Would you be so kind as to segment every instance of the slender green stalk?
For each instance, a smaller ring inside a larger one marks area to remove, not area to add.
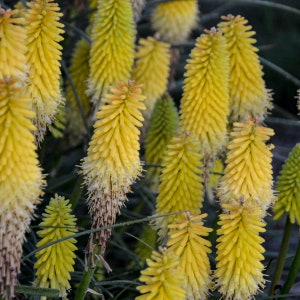
[[[83,189],[82,187],[83,183],[83,179],[82,175],[79,175],[77,178],[75,185],[74,183],[74,188],[73,190],[70,198],[73,209],[74,211],[74,209],[78,203],[82,195]]]
[[[34,286],[17,285],[15,291],[16,293],[25,294],[23,295],[41,296],[48,297],[52,299],[59,299],[59,290],[47,288],[33,287]]]
[[[284,77],[288,80],[295,84],[296,86],[300,87],[300,80],[277,65],[271,62],[264,58],[260,57],[260,61],[265,65],[276,72]]]
[[[280,279],[284,265],[285,261],[285,259],[289,243],[292,228],[292,224],[290,221],[289,217],[287,215],[287,218],[285,226],[283,239],[281,245],[281,247],[277,263],[275,270],[275,275],[274,273],[272,284],[269,293],[270,296],[274,295],[276,285],[277,285]]]
[[[281,295],[282,294],[288,294],[296,278],[299,273],[300,267],[300,239],[298,245],[297,249],[296,254],[292,263],[290,271],[289,271],[287,279],[282,289]]]
[[[89,261],[87,268],[84,274],[83,275],[80,283],[76,294],[74,300],[84,300],[85,298],[85,296],[90,285],[91,280],[93,276],[95,269],[92,265],[93,264]]]

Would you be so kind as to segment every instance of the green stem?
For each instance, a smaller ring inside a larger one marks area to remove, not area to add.
[[[299,273],[300,265],[300,240],[299,240],[297,249],[296,254],[293,261],[290,271],[289,271],[287,279],[282,289],[281,295],[282,294],[288,294],[296,278]]]
[[[272,283],[269,293],[270,296],[274,295],[276,285],[277,285],[280,279],[284,265],[285,261],[285,259],[289,243],[292,228],[292,224],[290,220],[288,215],[287,218],[285,226],[283,239],[281,245],[281,247],[277,263],[275,270],[275,272]]]
[[[93,267],[91,262],[89,261],[87,269],[84,274],[79,285],[77,292],[75,296],[74,300],[84,300],[85,298],[85,296],[90,285],[91,279],[92,279],[95,268]]]

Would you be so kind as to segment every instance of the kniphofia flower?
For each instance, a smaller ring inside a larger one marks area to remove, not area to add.
[[[28,2],[27,1],[28,9],[25,16],[26,22],[25,26],[27,35],[26,41],[27,53],[27,61],[29,68],[28,90],[32,98],[34,111],[36,111],[36,115],[34,121],[37,127],[36,135],[38,142],[42,140],[47,126],[51,123],[59,107],[63,102],[60,87],[60,66],[61,52],[62,46],[58,43],[63,40],[62,34],[64,25],[58,21],[62,15],[57,3],[52,0],[37,0]]]
[[[168,42],[173,43],[177,43],[184,42],[188,38],[191,31],[197,24],[199,12],[197,0],[186,0],[184,1],[180,0],[178,1],[172,1],[163,3],[159,3],[154,10],[151,16],[151,20],[153,29],[160,34],[161,39]]]
[[[178,269],[179,261],[179,257],[172,252],[165,249],[160,248],[160,252],[153,251],[151,258],[146,260],[148,267],[144,270],[141,271],[140,281],[146,284],[137,287],[138,291],[142,294],[134,299],[138,300],[172,299],[181,300],[185,299],[186,293],[182,287],[184,278],[183,272]]]
[[[170,45],[167,43],[161,42],[152,37],[149,37],[145,39],[141,38],[139,41],[139,44],[137,48],[137,52],[135,56],[137,59],[136,64],[132,72],[132,78],[138,82],[143,83],[143,93],[146,97],[145,103],[146,107],[144,114],[146,119],[149,120],[155,104],[156,100],[163,95],[167,88],[167,85],[170,68]]]
[[[270,92],[266,89],[261,65],[257,54],[258,50],[254,45],[256,41],[253,37],[255,34],[248,22],[245,18],[239,15],[235,17],[231,15],[221,17],[223,18],[223,22],[219,23],[219,28],[224,34],[227,42],[230,60],[230,98],[229,102],[230,112],[230,118],[231,122],[237,121],[242,122],[246,121],[249,115],[263,121],[267,113],[267,110],[272,108]]]
[[[25,233],[28,229],[35,207],[39,202],[39,198],[42,194],[41,188],[44,184],[44,182],[39,164],[32,132],[35,128],[31,120],[34,116],[34,112],[31,109],[31,99],[25,92],[24,86],[19,83],[19,79],[8,77],[0,81],[0,188],[0,203],[1,207],[0,212],[0,295],[6,299],[11,299],[14,295],[14,289],[17,283],[17,276],[20,271],[20,263],[22,252],[22,245],[25,238]]]
[[[284,164],[282,168],[281,173],[278,179],[277,189],[278,193],[278,198],[275,204],[274,209],[274,219],[278,219],[282,217],[286,213],[288,214],[290,219],[291,223],[295,223],[295,220],[300,226],[300,167],[300,144],[296,144],[290,153]]]
[[[24,19],[16,16],[18,12],[17,10],[5,10],[0,6],[0,58],[0,79],[4,79],[6,77],[10,77],[12,76],[17,77],[23,80],[25,79],[26,65],[26,58],[25,54],[26,50],[25,44],[26,36],[24,25]]]
[[[163,156],[165,152],[167,146],[170,142],[175,133],[178,128],[179,124],[178,113],[173,100],[169,95],[165,94],[160,98],[157,101],[152,114],[150,121],[149,127],[146,135],[145,146],[145,154],[146,162],[150,164],[161,164]],[[157,167],[149,167],[147,170],[147,176],[153,185],[154,189],[158,186],[159,180],[159,175],[161,168]]]
[[[187,299],[206,299],[211,282],[210,273],[211,273],[208,255],[211,251],[211,243],[204,238],[213,230],[204,226],[203,220],[208,214],[201,214],[203,215],[192,216],[188,216],[187,220],[180,223],[169,225],[169,239],[167,243],[168,249],[174,252],[179,258],[179,268],[185,273],[184,288],[187,292]]]
[[[37,261],[34,266],[36,270],[36,280],[34,284],[39,287],[58,289],[60,292],[60,297],[66,298],[67,292],[71,287],[69,283],[70,279],[71,279],[70,272],[74,271],[73,264],[74,266],[76,254],[74,253],[77,248],[74,244],[76,243],[76,239],[70,238],[63,241],[55,243],[55,244],[38,251],[36,254]],[[72,208],[68,200],[56,194],[54,198],[51,198],[49,205],[46,208],[44,213],[42,222],[39,224],[42,229],[36,233],[41,239],[37,244],[38,249],[45,246],[50,243],[69,236],[77,232],[75,216],[71,214]]]
[[[263,208],[267,209],[274,199],[272,188],[272,154],[270,150],[273,148],[273,144],[265,145],[274,134],[272,129],[266,127],[260,126],[258,122],[251,118],[245,123],[241,123],[235,122],[233,130],[230,135],[231,139],[228,146],[228,150],[224,175],[221,180],[218,192],[222,202],[228,202],[230,203],[241,196],[243,196],[246,202],[250,201]]]
[[[182,128],[194,134],[200,139],[202,155],[205,157],[213,157],[221,151],[225,145],[226,139],[228,107],[229,92],[228,88],[229,82],[229,63],[225,37],[214,28],[200,36],[197,40],[194,48],[191,53],[186,67],[187,71],[185,75],[183,96],[181,102],[180,116]]]
[[[264,287],[265,280],[263,274],[264,267],[262,263],[264,258],[263,254],[265,251],[262,245],[264,239],[259,234],[265,231],[265,223],[261,220],[265,212],[256,206],[249,205],[240,198],[240,204],[222,204],[223,212],[220,216],[220,221],[217,223],[221,226],[216,233],[220,236],[217,240],[217,268],[214,275],[219,292],[223,295],[223,299],[233,300],[250,299]]]
[[[94,22],[91,35],[92,42],[90,54],[90,67],[89,92],[93,97],[94,103],[98,106],[100,97],[108,86],[120,81],[124,81],[130,78],[130,74],[134,59],[134,47],[136,32],[131,2],[130,0],[108,0],[104,1],[98,1],[98,6],[94,18]]]
[[[159,184],[158,196],[156,200],[156,213],[161,215],[169,213],[184,211],[188,210],[193,215],[199,214],[203,200],[203,186],[201,154],[200,153],[198,140],[184,131],[174,136],[167,148],[162,161],[162,172],[160,178],[161,183]],[[161,218],[155,220],[155,225],[159,230],[158,232],[161,239],[165,238],[167,233],[169,224],[177,223],[185,217],[181,214],[175,214],[173,215]]]
[[[105,104],[100,108],[96,116],[97,120],[94,126],[95,130],[89,145],[87,157],[84,159],[82,168],[89,195],[88,200],[89,210],[92,217],[92,227],[96,228],[109,225],[114,224],[116,216],[120,208],[126,199],[126,193],[130,191],[130,186],[137,178],[140,174],[142,169],[139,157],[139,136],[140,132],[138,128],[142,126],[143,117],[141,112],[145,107],[143,102],[145,98],[141,93],[141,86],[132,81],[127,83],[122,82],[110,88],[109,92],[105,94],[101,101]],[[110,235],[111,229],[99,231],[95,234],[103,253],[105,250],[106,242]]]

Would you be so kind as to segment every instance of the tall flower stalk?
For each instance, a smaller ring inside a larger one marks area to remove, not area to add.
[[[169,239],[167,243],[168,249],[176,254],[179,258],[179,269],[182,270],[185,275],[184,284],[184,288],[187,292],[187,299],[206,299],[211,282],[210,273],[211,275],[210,264],[208,254],[211,253],[211,243],[205,239],[213,229],[208,228],[203,225],[203,219],[208,215],[206,214],[194,216],[187,215],[187,220],[180,223],[172,224],[169,225]]]
[[[36,254],[37,261],[34,266],[36,270],[36,278],[35,285],[41,287],[57,289],[60,291],[60,297],[64,298],[67,296],[67,292],[71,287],[69,282],[71,277],[70,272],[74,271],[74,266],[76,256],[74,252],[78,248],[74,245],[77,241],[73,238],[69,238],[69,239],[62,241],[38,251]],[[46,246],[50,243],[69,236],[77,232],[75,216],[71,214],[71,206],[68,200],[61,196],[55,195],[55,197],[51,199],[43,214],[43,220],[40,224],[41,230],[37,232],[38,236],[42,239],[37,244],[38,248]],[[42,299],[46,299],[46,297],[42,297]]]
[[[26,40],[27,54],[27,62],[29,69],[28,90],[33,102],[33,107],[36,112],[34,122],[37,128],[36,135],[37,141],[41,143],[47,127],[52,121],[58,109],[59,105],[63,104],[64,100],[61,93],[60,86],[60,63],[62,46],[58,43],[63,40],[62,34],[64,33],[63,27],[65,26],[58,20],[62,17],[58,4],[51,0],[35,0],[27,3],[28,7],[25,16],[26,21],[25,25],[27,37]]]
[[[278,178],[277,191],[279,192],[277,200],[274,207],[274,220],[281,218],[286,212],[288,214],[289,220],[293,223],[297,222],[298,225],[300,225],[300,167],[300,144],[296,144],[290,153],[284,165]]]
[[[272,108],[270,91],[266,89],[263,74],[262,67],[259,61],[258,50],[254,45],[256,41],[253,37],[255,34],[248,22],[245,18],[239,15],[237,16],[229,15],[222,17],[223,21],[218,25],[225,37],[227,42],[230,60],[230,98],[229,102],[230,112],[230,121],[235,122],[237,121],[242,122],[246,121],[249,115],[260,120],[264,119],[268,110]]]
[[[220,216],[219,224],[220,228],[217,232],[219,236],[217,240],[217,268],[215,272],[216,285],[219,291],[222,295],[224,299],[238,300],[243,299],[250,299],[264,287],[265,281],[263,274],[264,267],[262,263],[264,258],[263,254],[265,251],[262,245],[264,239],[258,235],[265,231],[265,223],[261,220],[265,213],[261,208],[245,202],[243,198],[240,198],[240,203],[222,205],[224,211]]]
[[[137,178],[140,174],[142,169],[139,157],[139,131],[138,127],[142,126],[143,117],[141,112],[145,107],[143,102],[145,98],[141,93],[141,86],[132,81],[127,83],[122,82],[110,88],[107,94],[101,100],[105,105],[101,106],[96,116],[97,120],[94,126],[95,130],[89,146],[87,157],[83,160],[82,170],[88,190],[88,203],[89,209],[92,219],[92,227],[97,228],[104,226],[111,225],[115,223],[116,216],[126,199],[126,193],[130,191],[130,186]],[[111,229],[105,229],[94,234],[103,254],[105,250],[107,241],[111,233]],[[90,240],[91,244],[94,237],[92,233]]]
[[[184,93],[181,102],[180,113],[181,127],[185,130],[195,134],[200,140],[202,154],[204,158],[213,158],[225,147],[227,127],[227,118],[229,111],[228,105],[229,95],[229,62],[226,41],[220,32],[213,28],[200,36],[197,40],[195,47],[190,54],[190,58],[187,63],[184,84]]]
[[[236,122],[230,135],[231,139],[227,147],[228,151],[226,161],[226,166],[224,171],[224,175],[221,180],[218,194],[222,203],[229,203],[236,202],[239,197],[243,196],[246,202],[251,202],[265,210],[271,205],[274,200],[272,188],[273,183],[272,179],[272,154],[270,150],[274,147],[266,144],[274,133],[272,129],[261,126],[258,121],[250,118],[248,122],[242,123]]]
[[[89,92],[93,96],[92,98],[97,108],[101,97],[108,86],[121,81],[127,80],[130,76],[131,71],[134,59],[134,45],[136,32],[131,2],[130,0],[107,0],[105,1],[98,1],[98,7],[93,19],[91,36],[92,42],[90,54],[90,63]]]
[[[1,207],[0,212],[0,295],[5,299],[10,299],[14,297],[14,290],[17,283],[17,276],[20,271],[20,264],[22,252],[22,247],[25,237],[25,233],[28,229],[35,207],[39,202],[39,198],[42,194],[41,187],[45,184],[43,179],[36,152],[36,147],[32,132],[35,128],[31,120],[34,116],[34,112],[31,109],[31,100],[26,93],[23,85],[19,83],[19,79],[8,77],[4,79],[0,80],[0,189],[0,203]]]
[[[161,215],[174,212],[188,211],[193,215],[199,214],[203,200],[203,184],[201,155],[199,149],[199,143],[195,137],[185,132],[181,132],[174,136],[167,148],[162,163],[162,172],[160,178],[161,183],[159,184],[158,196],[156,200],[156,213]],[[167,235],[168,229],[168,225],[185,220],[183,214],[176,214],[166,217],[156,219],[155,225],[158,229],[158,233],[161,239],[164,239]]]
[[[146,284],[137,287],[138,290],[142,295],[135,298],[137,300],[144,300],[169,299],[184,300],[186,296],[186,292],[183,288],[184,273],[178,269],[179,259],[177,255],[171,251],[164,249],[160,248],[160,252],[153,251],[151,259],[147,259],[147,263],[148,267],[144,270],[141,271],[140,281]]]

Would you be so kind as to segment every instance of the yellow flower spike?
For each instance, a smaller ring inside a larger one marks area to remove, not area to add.
[[[146,3],[146,0],[131,0],[132,5],[133,9],[134,19],[136,23],[139,21],[144,7],[145,7]]]
[[[186,299],[186,293],[182,286],[184,278],[184,275],[182,271],[178,269],[179,261],[179,257],[172,252],[161,248],[158,250],[161,252],[153,251],[151,259],[147,259],[147,264],[148,266],[145,270],[141,271],[140,281],[145,283],[145,285],[139,286],[138,285],[137,290],[142,294],[134,299],[138,300],[150,300],[161,299],[172,300],[172,299],[181,300]]]
[[[132,72],[132,78],[138,82],[143,83],[143,93],[146,97],[145,106],[146,104],[146,110],[144,113],[146,120],[149,120],[153,110],[156,100],[166,91],[167,87],[168,78],[170,69],[170,45],[166,43],[159,41],[152,37],[149,37],[145,39],[141,38],[138,46],[136,56],[137,60]]]
[[[202,35],[197,39],[195,48],[191,52],[186,69],[184,84],[184,91],[181,103],[180,115],[181,125],[183,129],[197,135],[201,143],[202,154],[204,158],[212,158],[218,154],[223,148],[226,141],[228,106],[229,92],[228,88],[229,82],[229,63],[225,37],[213,28]]]
[[[265,224],[262,219],[265,212],[258,207],[241,202],[233,205],[227,204],[223,204],[223,212],[220,216],[220,221],[217,223],[221,226],[216,233],[220,236],[217,240],[217,268],[214,275],[216,282],[216,286],[221,294],[223,295],[222,299],[235,300],[246,299],[250,299],[264,287],[265,280],[263,276],[264,267],[262,263],[264,250],[262,246],[264,239],[258,235],[262,232],[265,232]]]
[[[14,294],[14,289],[17,283],[17,276],[20,271],[20,263],[22,252],[22,245],[25,238],[25,233],[30,223],[35,207],[39,202],[39,198],[42,194],[41,189],[45,183],[39,165],[34,138],[32,132],[35,128],[31,120],[34,115],[31,109],[31,99],[26,95],[24,87],[19,82],[19,78],[7,78],[0,81],[0,187],[0,201],[1,205],[0,214],[0,298],[9,299],[13,298]]]
[[[264,119],[268,110],[272,108],[271,97],[270,91],[266,89],[261,65],[257,54],[258,50],[254,45],[256,41],[253,37],[255,34],[248,22],[245,18],[239,15],[235,17],[231,15],[221,17],[224,20],[218,25],[220,29],[224,34],[227,41],[230,60],[230,98],[229,102],[230,112],[230,121],[233,122],[237,121],[242,122],[246,121],[249,115],[258,118],[260,121]]]
[[[188,38],[190,34],[192,29],[197,26],[199,12],[197,0],[179,0],[177,1],[172,1],[158,4],[154,10],[151,16],[151,20],[153,29],[160,34],[161,39],[168,42],[173,43],[179,43],[183,42]]]
[[[141,112],[145,107],[143,102],[145,98],[141,93],[141,86],[132,81],[126,83],[122,82],[110,88],[109,92],[101,99],[104,104],[99,110],[96,116],[97,120],[94,126],[95,130],[89,146],[87,157],[83,161],[82,170],[88,190],[89,197],[88,202],[90,213],[92,216],[92,228],[114,224],[116,216],[120,208],[126,199],[126,193],[130,191],[130,186],[137,178],[140,175],[142,167],[139,159],[139,136],[140,132],[138,128],[142,126],[143,117]],[[95,234],[102,251],[104,254],[107,239],[109,238],[111,230],[102,230]]]
[[[278,194],[278,198],[275,204],[274,209],[274,219],[276,220],[282,217],[284,213],[288,213],[291,223],[295,223],[295,220],[300,226],[300,167],[300,144],[296,144],[290,153],[283,166],[279,177],[277,186]]]
[[[73,238],[69,238],[69,239],[62,241],[38,251],[36,254],[37,261],[34,266],[36,270],[36,280],[34,284],[39,287],[58,289],[61,297],[67,297],[67,292],[71,287],[69,283],[71,277],[69,273],[74,271],[73,265],[74,265],[76,256],[74,252],[78,248],[74,245],[77,241]],[[43,220],[40,224],[41,230],[37,232],[38,236],[42,239],[37,244],[37,248],[43,247],[50,243],[69,236],[77,232],[76,223],[76,217],[71,214],[72,208],[68,200],[56,194],[54,198],[51,199],[43,214]]]
[[[52,121],[59,107],[64,101],[61,94],[60,85],[60,73],[61,45],[58,43],[63,40],[62,34],[64,25],[58,21],[63,14],[59,11],[59,5],[52,0],[36,0],[27,3],[29,8],[25,14],[27,38],[26,40],[27,54],[27,60],[29,68],[28,90],[33,100],[33,107],[36,112],[34,122],[37,128],[36,137],[38,142],[42,141],[46,128]]]
[[[261,126],[254,119],[250,119],[245,123],[233,123],[234,127],[231,133],[231,140],[229,143],[225,169],[223,178],[221,180],[218,194],[222,203],[234,201],[233,199],[243,196],[246,201],[250,201],[266,210],[272,203],[274,199],[272,188],[272,155],[271,150],[274,145],[265,145],[274,133],[272,129]]]
[[[160,178],[161,182],[159,186],[158,196],[156,202],[156,213],[160,215],[175,212],[184,211],[188,210],[193,215],[199,214],[203,200],[203,185],[201,156],[199,152],[199,143],[194,137],[185,132],[183,132],[173,137],[170,143],[167,147],[162,163],[162,172]],[[183,218],[182,214],[175,214],[170,216],[161,218],[155,220],[155,225],[158,229],[159,238],[164,239],[167,234],[169,224],[177,223]]]
[[[90,97],[86,94],[87,86],[87,80],[89,76],[89,61],[90,43],[86,39],[82,38],[76,43],[74,51],[71,58],[71,63],[69,68],[69,72],[75,88],[79,99],[86,116],[87,116],[91,108],[90,101]],[[66,114],[68,121],[68,129],[70,136],[70,141],[73,145],[77,143],[82,137],[86,130],[84,126],[81,114],[70,82],[68,82],[66,88]]]
[[[212,230],[212,229],[204,227],[203,220],[208,214],[203,214],[191,217],[190,217],[184,222],[177,224],[170,224],[168,227],[170,231],[168,232],[169,238],[167,245],[169,250],[174,252],[179,258],[179,267],[184,273],[186,278],[184,288],[187,292],[187,299],[206,299],[211,282],[210,273],[211,275],[210,265],[208,255],[211,251],[211,243],[205,239]]]
[[[161,164],[163,156],[167,147],[179,126],[178,113],[173,100],[170,96],[166,94],[157,100],[154,110],[151,117],[149,126],[146,137],[145,144],[145,154],[146,162],[150,164]],[[147,176],[152,184],[152,188],[157,189],[159,182],[159,176],[161,168],[157,167],[153,168],[147,168]]]
[[[6,77],[17,77],[22,80],[24,80],[26,75],[26,58],[25,54],[26,50],[25,44],[26,36],[25,30],[23,26],[24,24],[24,19],[18,16],[17,18],[18,10],[5,10],[0,6],[0,41],[1,39],[0,48],[0,79],[4,79]]]
[[[134,59],[134,46],[136,33],[135,24],[133,20],[133,13],[130,0],[107,0],[103,1],[98,1],[98,5],[94,20],[91,36],[92,42],[90,54],[90,63],[89,94],[93,95],[92,100],[98,108],[100,96],[106,92],[107,87],[117,82],[127,80],[130,76],[131,71]]]

